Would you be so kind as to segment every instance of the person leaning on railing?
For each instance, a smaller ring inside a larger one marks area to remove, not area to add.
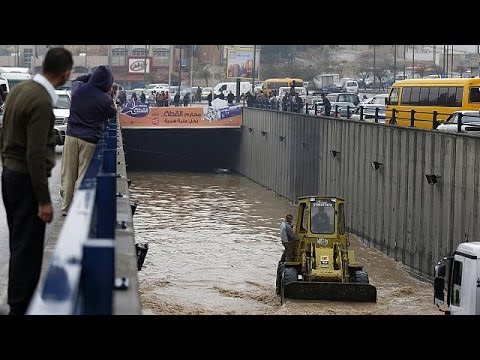
[[[74,191],[80,185],[99,140],[103,136],[105,125],[108,119],[116,115],[116,106],[111,96],[114,77],[109,66],[98,66],[93,73],[79,77],[72,82],[72,96],[69,121],[68,122],[62,158],[60,193],[62,197],[62,215],[66,216],[72,202]]]

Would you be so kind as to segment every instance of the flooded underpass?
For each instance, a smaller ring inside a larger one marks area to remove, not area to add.
[[[285,199],[246,178],[236,174],[193,173],[179,172],[130,172],[129,176],[132,180],[131,199],[139,203],[134,218],[136,242],[149,242],[149,248],[143,268],[139,273],[141,302],[144,314],[361,314],[441,314],[433,303],[433,285],[411,277],[400,265],[377,250],[368,247],[352,237],[351,242],[358,261],[363,264],[370,277],[370,282],[377,287],[378,303],[348,303],[324,301],[302,301],[289,299],[281,307],[279,298],[275,294],[276,266],[283,249],[279,239],[279,226],[286,214],[291,213],[296,217],[296,208]]]

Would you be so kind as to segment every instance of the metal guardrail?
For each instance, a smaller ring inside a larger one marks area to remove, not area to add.
[[[37,314],[68,315],[77,314],[112,314],[113,295],[115,280],[115,250],[116,204],[116,179],[118,124],[116,117],[109,120],[104,136],[98,143],[94,154],[79,189],[75,193],[70,209],[59,235],[58,240],[44,279],[37,287],[27,312],[29,315]]]

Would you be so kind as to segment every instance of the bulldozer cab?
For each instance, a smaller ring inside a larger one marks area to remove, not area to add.
[[[348,235],[346,231],[345,220],[344,200],[337,197],[317,197],[312,196],[308,197],[300,197],[296,221],[295,231],[301,247],[308,246],[311,241],[316,245],[327,247],[333,247],[334,242],[339,244],[346,249],[349,245],[348,240]]]

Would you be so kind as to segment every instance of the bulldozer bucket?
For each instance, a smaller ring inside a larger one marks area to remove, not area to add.
[[[377,298],[377,293],[376,289],[373,285],[362,283],[321,282],[296,281],[285,284],[284,293],[284,298],[290,298],[308,300],[322,300],[341,301],[364,302],[376,302]]]

